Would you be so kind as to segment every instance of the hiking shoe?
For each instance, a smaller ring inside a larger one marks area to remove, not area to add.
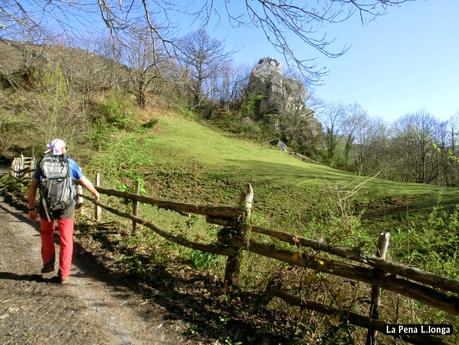
[[[69,279],[68,280],[69,276],[63,276],[62,277],[61,272],[59,269],[58,273],[57,278],[58,283],[63,284],[67,284]]]
[[[64,284],[63,285],[68,283],[69,279],[69,277],[58,276],[58,281],[60,284]]]
[[[50,272],[52,274],[54,274],[54,260],[52,260],[44,264],[41,270],[42,276],[46,277],[49,276]]]

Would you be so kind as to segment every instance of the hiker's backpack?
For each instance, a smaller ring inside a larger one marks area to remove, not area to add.
[[[75,196],[75,189],[72,183],[72,177],[69,165],[68,157],[64,155],[59,155],[45,154],[39,165],[42,177],[40,183],[40,190],[41,198],[45,212],[51,211],[51,212],[63,210],[67,209],[73,205]]]

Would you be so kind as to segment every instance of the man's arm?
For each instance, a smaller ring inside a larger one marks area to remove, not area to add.
[[[36,201],[36,191],[38,187],[39,183],[39,182],[36,178],[32,178],[31,182],[28,189],[28,202],[29,218],[32,220],[36,220],[37,216],[35,211]]]
[[[100,200],[100,196],[91,181],[84,176],[77,181],[81,184],[81,185],[91,193],[92,193],[96,202],[99,202]]]

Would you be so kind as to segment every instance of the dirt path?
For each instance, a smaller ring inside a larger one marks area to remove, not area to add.
[[[121,286],[109,285],[99,271],[95,276],[91,267],[85,267],[85,260],[76,252],[69,285],[59,285],[48,280],[44,282],[39,274],[41,266],[39,234],[37,230],[38,226],[27,219],[24,213],[4,203],[0,195],[0,344],[160,344],[196,344],[201,342],[188,339],[183,335],[188,327],[182,320],[167,319],[167,314],[162,306],[153,304],[130,290]]]

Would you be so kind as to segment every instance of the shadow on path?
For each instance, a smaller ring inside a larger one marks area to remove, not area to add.
[[[30,281],[42,283],[58,283],[57,279],[53,278],[43,278],[41,275],[37,274],[18,274],[10,272],[0,272],[0,280],[7,280],[26,281]]]

